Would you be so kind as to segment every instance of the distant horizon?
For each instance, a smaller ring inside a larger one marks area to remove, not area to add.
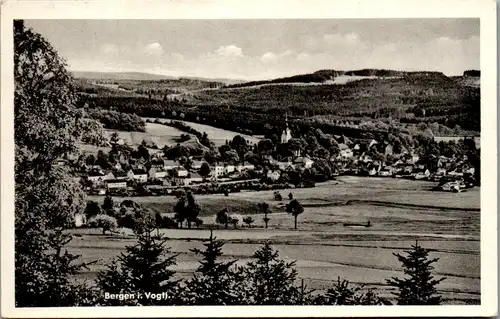
[[[274,80],[274,79],[290,77],[295,75],[308,74],[313,73],[320,70],[315,70],[310,72],[297,74],[290,74],[282,76],[269,78],[256,79],[252,79],[229,77],[212,77],[193,75],[171,75],[162,73],[158,73],[142,71],[129,71],[125,70],[121,71],[107,71],[85,70],[73,70],[68,68],[68,71],[72,73],[89,73],[112,74],[125,74],[130,73],[150,75],[161,77],[178,79],[181,78],[197,78],[209,80],[226,80],[245,81],[249,82]],[[388,69],[384,69],[387,70],[401,72],[434,72],[441,73],[448,77],[463,76],[464,72],[469,71],[480,71],[480,69],[466,69],[462,72],[458,74],[446,74],[443,72],[436,70],[406,70]],[[348,69],[344,70],[336,69],[329,69],[327,70],[344,71],[356,71],[364,69],[371,69],[382,70],[378,68],[356,68],[354,69]]]
[[[372,68],[408,71],[435,71],[450,76],[461,75],[464,70],[480,68],[480,57],[479,18],[413,18],[409,19],[300,19],[170,20],[25,20],[25,24],[46,38],[66,61],[71,71],[126,72],[140,72],[175,77],[225,78],[243,81],[266,80],[313,72],[322,69],[347,70]]]

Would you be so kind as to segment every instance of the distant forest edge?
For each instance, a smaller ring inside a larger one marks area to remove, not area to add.
[[[235,85],[224,85],[219,82],[208,82],[196,79],[128,80],[111,80],[107,86],[84,79],[75,79],[75,85],[81,96],[80,102],[89,107],[134,114],[144,117],[182,119],[250,135],[263,135],[278,134],[283,125],[283,115],[287,112],[293,124],[299,126],[320,124],[328,131],[336,132],[345,131],[354,135],[374,131],[384,131],[391,128],[424,130],[430,127],[435,135],[480,135],[480,87],[472,84],[479,82],[480,71],[468,70],[460,77],[448,77],[439,72],[408,72],[389,70],[366,69],[355,71],[321,70],[313,73],[268,81],[249,82]],[[342,84],[302,85],[256,86],[260,83],[276,83],[280,81],[299,82],[316,82],[327,81],[337,76],[362,76],[371,77]],[[233,88],[250,86],[240,91]]]

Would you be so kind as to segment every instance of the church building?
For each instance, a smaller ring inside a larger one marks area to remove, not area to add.
[[[281,138],[281,143],[288,143],[288,141],[292,138],[291,131],[288,126],[287,115],[286,113],[285,118],[286,127],[285,129],[282,133]]]

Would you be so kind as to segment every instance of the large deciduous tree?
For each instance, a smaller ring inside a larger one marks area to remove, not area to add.
[[[84,212],[85,207],[85,197],[80,185],[71,178],[70,172],[67,168],[54,165],[57,160],[76,154],[80,143],[102,144],[104,139],[98,123],[86,117],[85,111],[74,106],[77,98],[72,87],[72,77],[65,67],[65,63],[58,55],[54,48],[39,34],[25,27],[23,21],[17,19],[14,23],[14,71],[15,89],[14,93],[15,183],[15,300],[17,307],[36,306],[76,306],[91,303],[92,292],[84,286],[72,282],[71,277],[79,272],[86,265],[77,263],[78,256],[69,253],[63,248],[72,238],[62,230],[73,225],[75,214]]]
[[[295,199],[290,202],[290,203],[286,205],[286,209],[287,213],[291,214],[294,218],[294,228],[297,229],[297,217],[304,212],[304,209],[301,203]]]

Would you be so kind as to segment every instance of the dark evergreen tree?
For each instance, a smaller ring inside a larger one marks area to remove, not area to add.
[[[186,219],[188,224],[188,228],[191,228],[191,224],[196,222],[197,219],[201,211],[201,207],[200,206],[194,197],[194,196],[192,192],[188,192],[186,196]]]
[[[312,304],[321,305],[389,305],[390,303],[385,299],[379,296],[374,289],[363,290],[363,286],[350,286],[348,280],[342,280],[339,276],[337,281],[332,288],[328,289],[326,293],[315,296],[312,300]]]
[[[101,303],[105,305],[167,305],[174,304],[178,301],[179,287],[179,282],[173,279],[175,272],[168,268],[176,264],[176,259],[177,255],[170,255],[170,249],[166,247],[166,239],[161,236],[152,236],[151,233],[155,230],[152,224],[146,224],[142,231],[135,231],[137,242],[135,245],[126,247],[126,251],[122,253],[103,271],[99,272],[97,282],[98,286],[103,293],[107,292],[111,294],[125,294],[132,293],[136,294],[135,298],[131,298],[127,300],[107,299],[101,297]]]
[[[206,250],[194,249],[190,251],[203,256],[203,258],[193,278],[186,282],[186,286],[183,290],[182,297],[183,304],[194,305],[239,305],[244,304],[243,295],[243,281],[242,272],[233,266],[236,260],[224,262],[220,261],[220,257],[223,255],[222,250],[224,243],[213,236],[212,230],[209,238],[204,244]]]
[[[256,305],[290,305],[299,304],[304,297],[300,289],[295,283],[297,276],[297,271],[295,267],[295,262],[286,263],[285,261],[279,258],[278,252],[274,250],[268,242],[267,242],[255,252],[253,256],[254,260],[250,262],[244,267],[245,283],[244,283],[246,295],[245,300],[245,304]]]
[[[394,254],[402,264],[406,276],[402,279],[394,277],[390,279],[386,280],[389,285],[398,288],[398,292],[393,294],[397,295],[398,305],[437,305],[441,304],[441,296],[435,287],[446,278],[435,279],[431,272],[435,268],[431,265],[439,260],[439,258],[429,259],[429,250],[422,247],[416,242],[410,250],[406,250],[407,256],[394,253]]]

